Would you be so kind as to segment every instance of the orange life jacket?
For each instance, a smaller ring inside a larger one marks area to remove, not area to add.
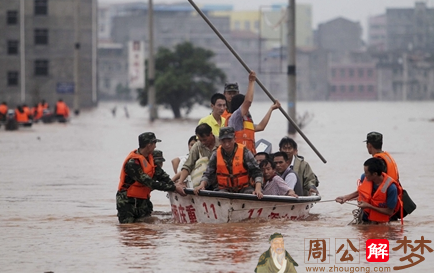
[[[386,207],[387,199],[387,190],[390,185],[393,184],[397,187],[398,199],[397,205],[395,206],[394,211],[392,215],[396,213],[397,211],[401,211],[401,223],[403,223],[403,214],[402,195],[403,191],[401,185],[392,178],[385,173],[382,173],[384,178],[382,182],[374,193],[372,193],[373,189],[373,182],[369,181],[365,178],[362,184],[358,188],[359,195],[358,200],[366,202],[376,207]],[[372,209],[363,209],[368,215],[368,220],[382,223],[389,222],[391,216],[384,214]]]
[[[15,109],[15,118],[17,122],[21,123],[25,123],[29,122],[29,120],[28,115],[24,112],[26,111],[21,112],[17,109]]]
[[[24,113],[27,114],[28,117],[31,117],[32,115],[30,110],[29,107],[25,106],[24,108],[23,106]]]
[[[217,164],[216,173],[219,189],[227,189],[233,192],[238,192],[244,188],[249,186],[249,180],[248,171],[244,168],[243,161],[243,151],[245,146],[240,144],[235,144],[238,146],[233,158],[232,163],[232,173],[230,173],[227,167],[222,155],[223,151],[220,145],[216,151],[217,159]]]
[[[136,153],[136,149],[129,154],[125,160],[121,171],[120,180],[118,188],[118,192],[125,188],[124,186],[126,174],[124,169],[127,162],[131,159],[138,159],[142,168],[144,173],[145,173],[152,178],[154,175],[156,166],[154,164],[154,160],[152,154],[148,155],[149,161],[142,155]],[[136,181],[127,188],[127,196],[136,198],[145,199],[149,199],[150,197],[151,188],[148,187]]]
[[[400,182],[399,179],[399,174],[396,162],[394,160],[390,155],[388,152],[383,151],[383,152],[375,154],[373,157],[382,159],[386,164],[387,168],[387,175],[388,175],[394,179],[395,181]]]
[[[255,143],[255,132],[254,125],[252,119],[248,116],[244,116],[243,119],[243,130],[237,131],[235,133],[235,140],[236,142],[245,146],[255,155],[256,154]],[[228,126],[228,121],[232,114],[229,114],[227,120],[226,118],[225,126]]]
[[[34,114],[34,119],[36,120],[40,119],[43,115],[43,111],[44,109],[41,104],[38,104],[37,107],[34,107],[34,111],[33,116]]]
[[[65,117],[68,117],[69,115],[69,109],[65,102],[61,101],[63,102],[57,102],[56,105],[56,115],[61,115]]]
[[[5,115],[6,115],[8,109],[7,105],[1,104],[0,107],[0,114]]]
[[[223,114],[221,116],[225,118],[226,120],[227,123],[228,117],[230,117],[231,115],[231,113],[227,112],[227,110],[225,110]]]

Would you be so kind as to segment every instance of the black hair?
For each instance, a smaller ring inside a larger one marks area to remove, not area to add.
[[[266,159],[262,161],[261,162],[259,165],[259,166],[261,169],[265,167],[269,164],[270,164],[272,169],[274,170],[276,168],[276,164],[274,162],[267,158],[268,159]]]
[[[211,104],[214,105],[215,105],[216,101],[219,99],[221,99],[225,101],[226,103],[226,96],[225,98],[224,94],[218,93],[216,93],[212,95],[211,100]]]
[[[196,135],[200,136],[201,137],[209,136],[212,132],[212,128],[207,123],[203,123],[199,125],[198,125],[195,130]]]
[[[382,160],[377,158],[370,158],[364,162],[364,166],[366,166],[368,167],[368,171],[372,174],[377,173],[377,175],[381,175],[384,170],[384,164]]]
[[[198,136],[194,135],[190,137],[187,144],[189,145],[191,141],[197,141],[197,137]]]
[[[256,157],[258,155],[263,155],[267,158],[265,159],[270,159],[270,154],[269,154],[265,152],[259,152],[255,154],[254,157]]]
[[[286,136],[284,137],[283,137],[279,143],[279,146],[280,150],[283,146],[287,145],[290,145],[293,149],[297,150],[297,143],[291,138],[287,136]]]
[[[245,97],[246,96],[242,94],[238,94],[232,97],[231,105],[229,111],[231,113],[235,112],[242,104],[244,101]]]
[[[276,152],[275,154],[274,152],[273,158],[280,156],[282,156],[285,161],[288,161],[289,160],[288,155],[284,152]]]

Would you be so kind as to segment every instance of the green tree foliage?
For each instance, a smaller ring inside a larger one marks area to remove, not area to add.
[[[220,69],[215,66],[211,59],[214,55],[212,51],[199,47],[195,47],[188,42],[177,45],[173,51],[167,48],[160,47],[157,53],[155,61],[155,78],[156,98],[157,104],[162,104],[172,109],[175,118],[181,118],[181,109],[187,109],[188,114],[195,103],[202,104],[209,104],[212,94],[218,92],[216,87],[221,87],[226,79],[225,73]],[[141,105],[147,105],[148,83],[145,90],[139,93],[139,97]]]

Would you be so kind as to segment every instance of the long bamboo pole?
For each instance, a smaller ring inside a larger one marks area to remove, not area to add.
[[[247,65],[236,52],[232,47],[214,26],[205,15],[194,2],[193,0],[188,0],[193,7],[205,21],[215,33],[231,52],[234,56],[242,65],[250,74],[251,70]],[[303,138],[317,155],[325,164],[327,162],[323,156],[319,152],[297,125],[281,106],[279,109],[281,112],[294,127],[297,131]],[[256,82],[262,89],[274,104],[276,100],[258,78],[256,76]]]

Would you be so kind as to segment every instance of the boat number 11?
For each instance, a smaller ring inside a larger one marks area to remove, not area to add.
[[[216,213],[214,204],[211,204],[210,207],[212,209],[215,219],[217,219],[217,215]],[[207,205],[204,201],[203,206],[205,209],[206,213],[209,219],[210,217],[208,211]]]

